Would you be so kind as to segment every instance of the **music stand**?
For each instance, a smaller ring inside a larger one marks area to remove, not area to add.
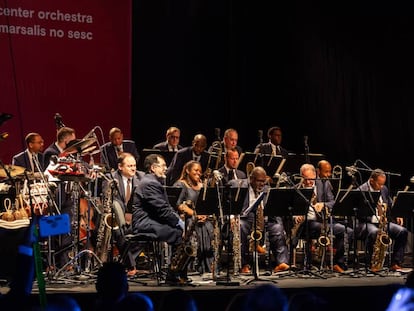
[[[265,170],[268,176],[269,176],[273,177],[281,163],[284,158],[280,155],[274,155],[264,154],[260,154],[256,161],[256,165],[258,166],[262,166]]]
[[[309,162],[315,166],[316,167],[318,162],[321,160],[327,158],[322,154],[310,153],[306,155],[305,154],[301,154],[289,153],[284,167],[283,172],[290,173],[299,171],[301,166],[302,165],[307,162],[307,157],[309,158]]]
[[[195,208],[197,215],[211,215],[215,214],[216,216],[219,211],[218,205],[219,201],[218,196],[217,189],[208,187],[209,188],[202,188],[200,191],[199,195],[195,204]]]
[[[223,189],[223,204],[222,208],[223,212],[223,215],[228,215],[228,232],[230,232],[230,225],[231,227],[230,219],[230,215],[234,215],[234,217],[239,217],[247,194],[248,188],[244,187],[230,188],[227,187]],[[215,285],[236,286],[241,285],[237,282],[231,281],[230,274],[229,259],[229,255],[232,254],[233,256],[233,262],[235,262],[233,244],[229,233],[226,235],[227,239],[228,250],[227,253],[227,268],[226,279],[223,281],[217,281]],[[236,270],[232,271],[235,275]]]
[[[391,211],[391,217],[401,217],[413,219],[414,211],[414,191],[398,191],[394,202]],[[411,249],[413,249],[414,247],[414,239],[412,239],[411,244]],[[414,266],[414,256],[412,256],[412,262]]]
[[[169,186],[165,186],[165,187],[170,205],[175,208],[177,205],[177,201],[183,189],[184,188],[179,187]]]
[[[173,158],[176,153],[175,151],[170,151],[155,149],[150,149],[146,148],[141,151],[141,155],[137,164],[137,168],[140,170],[144,170],[144,161],[147,155],[152,154],[158,154],[162,156],[165,159],[167,167],[168,167],[171,162]]]
[[[240,154],[239,160],[237,164],[236,168],[241,170],[246,173],[246,167],[248,162],[254,163],[256,166],[256,162],[259,156],[260,155],[255,153],[249,152],[245,152]]]
[[[370,204],[376,204],[380,196],[380,191],[364,191],[357,189],[342,189],[339,191],[338,200],[334,204],[331,214],[335,216],[353,217],[353,229],[355,230],[356,226],[356,222],[359,217],[368,217],[374,215],[374,210]],[[354,250],[354,257],[353,268],[354,272],[358,271],[359,263],[357,249],[357,239],[354,232],[353,246]],[[345,234],[347,232],[345,226]],[[373,199],[370,201],[367,199]],[[365,253],[367,252],[365,249]],[[366,269],[367,271],[367,264]]]
[[[284,218],[288,217],[289,221],[285,222],[289,224],[294,215],[307,215],[311,200],[314,190],[310,188],[299,188],[301,189],[293,188],[281,189],[270,189],[264,212],[266,216],[271,217],[279,216]],[[291,228],[288,228],[289,244],[289,269],[291,269],[293,252],[295,243],[291,240]],[[302,273],[308,275],[312,275],[323,279],[324,277],[313,273],[306,269],[306,263],[304,263],[305,268],[301,271],[294,272],[294,274]],[[290,273],[282,276],[288,276],[292,274]],[[306,219],[304,225],[307,226]],[[305,251],[305,257],[306,255],[306,249]]]

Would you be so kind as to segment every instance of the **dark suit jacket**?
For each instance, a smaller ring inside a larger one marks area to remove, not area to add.
[[[174,208],[170,205],[167,193],[165,188],[155,175],[151,174],[145,174],[135,189],[132,199],[133,219],[133,230],[134,234],[140,233],[155,233],[161,241],[166,241],[170,244],[176,244],[181,242],[182,231],[177,227],[180,219]]]
[[[227,185],[228,184],[230,179],[229,180],[229,175],[225,166],[223,166],[217,170],[222,174],[223,177],[222,180],[223,185]],[[237,178],[237,180],[242,179],[246,179],[247,177],[246,173],[238,169],[236,169],[234,170]]]
[[[153,148],[154,149],[158,149],[162,151],[169,151],[168,147],[168,143],[169,142],[165,141],[154,145]],[[179,150],[183,148],[183,146],[179,145],[177,145],[177,149]]]
[[[12,161],[12,165],[20,166],[25,168],[29,171],[32,171],[32,169],[28,153],[28,152],[27,148],[25,151],[21,152],[13,157]],[[44,157],[43,153],[38,153],[38,158],[42,173],[46,169],[44,163]],[[34,171],[38,171],[36,167],[35,167]]]
[[[176,153],[169,166],[166,175],[167,176],[166,181],[167,186],[172,186],[174,183],[180,176],[182,169],[187,162],[194,159],[193,158],[192,146],[188,146],[183,148]],[[200,162],[204,173],[207,168],[209,157],[209,153],[205,151],[201,154]]]
[[[50,158],[54,155],[59,156],[60,152],[58,148],[55,143],[52,143],[44,152],[44,161],[46,168],[50,163]]]
[[[118,162],[117,164],[118,157],[116,149],[114,145],[110,142],[107,143],[101,146],[101,162],[107,164],[111,170],[112,169],[117,170],[118,168]],[[136,160],[137,164],[138,164],[139,159],[139,155],[135,142],[131,140],[123,140],[123,151],[126,152],[133,154]]]
[[[267,143],[258,144],[255,149],[255,153],[266,154],[272,155],[273,150],[270,142],[265,142]],[[280,155],[284,158],[287,158],[288,156],[288,150],[279,145],[280,147],[280,152],[277,151],[276,155]]]

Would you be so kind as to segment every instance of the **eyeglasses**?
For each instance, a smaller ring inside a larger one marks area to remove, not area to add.
[[[170,138],[174,139],[178,139],[181,137],[179,136],[169,136]]]
[[[167,168],[167,166],[164,162],[164,164],[160,164],[156,163],[153,165],[161,168]]]

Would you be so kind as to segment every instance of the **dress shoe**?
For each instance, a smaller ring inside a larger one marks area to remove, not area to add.
[[[127,271],[127,277],[134,277],[138,272],[138,270],[134,268],[132,269]]]
[[[249,265],[244,265],[240,271],[240,273],[245,274],[249,274],[251,273],[251,269]]]
[[[402,267],[397,264],[393,264],[390,268],[391,271],[401,271],[402,269]]]
[[[340,273],[344,273],[345,271],[340,265],[336,264],[333,266],[333,271]]]
[[[289,265],[285,263],[282,263],[278,265],[274,268],[274,271],[275,273],[285,271],[289,269]]]
[[[266,249],[262,246],[261,245],[257,245],[256,247],[256,251],[260,254],[264,254],[266,253]]]

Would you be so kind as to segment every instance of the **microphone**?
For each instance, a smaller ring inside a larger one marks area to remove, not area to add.
[[[9,135],[9,133],[8,132],[4,132],[0,134],[0,141],[3,141],[7,139]]]
[[[13,117],[13,115],[11,114],[5,113],[1,113],[0,116],[0,125],[1,125],[5,122]]]
[[[258,130],[258,133],[259,143],[262,143],[263,141],[263,130]]]
[[[220,180],[224,177],[223,176],[218,170],[214,170],[213,173],[213,175],[217,182],[218,181],[222,181]]]
[[[220,132],[221,132],[220,128],[215,128],[215,135],[218,141],[219,140],[220,141],[221,140],[220,136]]]
[[[347,172],[347,174],[350,176],[352,176],[359,171],[358,170],[354,165],[351,166],[346,166],[345,168]]]
[[[308,137],[306,134],[304,137],[304,143],[305,147],[308,147]]]

